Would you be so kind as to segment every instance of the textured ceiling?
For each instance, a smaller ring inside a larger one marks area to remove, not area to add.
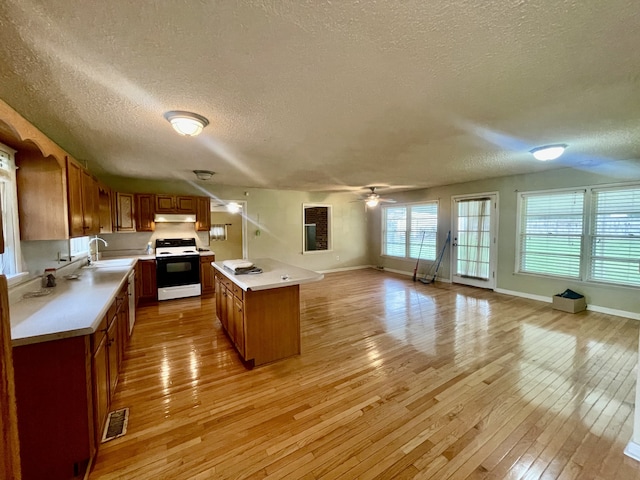
[[[192,169],[210,169],[218,173],[211,182],[228,185],[303,190],[341,190],[369,185],[384,185],[405,189],[446,184],[565,166],[588,168],[613,160],[640,159],[640,11],[636,0],[562,0],[250,1],[106,1],[102,2],[7,0],[0,2],[0,97],[97,174],[144,178],[193,178]],[[207,117],[211,123],[198,138],[176,136],[162,115],[167,110],[191,110]],[[536,145],[562,142],[571,145],[564,157],[551,163],[537,162],[526,152]]]

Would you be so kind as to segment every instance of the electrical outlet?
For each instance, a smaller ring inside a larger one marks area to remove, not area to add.
[[[338,261],[340,260],[340,256],[338,254],[336,257],[337,262]]]

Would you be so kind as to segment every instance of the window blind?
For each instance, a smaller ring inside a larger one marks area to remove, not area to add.
[[[580,274],[581,256],[583,237],[583,216],[585,191],[576,191],[572,192],[554,192],[530,194],[522,194],[521,201],[520,245],[519,268],[520,272],[579,278]]]
[[[385,224],[383,248],[383,254],[391,256],[401,257],[405,257],[406,253],[406,248],[407,212],[406,207],[387,207],[384,211]]]
[[[591,259],[589,279],[597,281],[620,284],[640,286],[640,187],[594,190],[592,197],[591,241]]]
[[[384,223],[383,254],[385,255],[410,259],[417,259],[419,254],[421,259],[432,260],[436,258],[437,223],[438,207],[438,202],[430,202],[425,204],[402,206],[384,207]]]
[[[422,205],[414,205],[409,207],[410,215],[410,258],[417,259],[419,254],[421,259],[434,260],[436,257],[437,223],[437,214],[438,206],[436,202]],[[424,234],[424,242],[423,239],[423,232]]]

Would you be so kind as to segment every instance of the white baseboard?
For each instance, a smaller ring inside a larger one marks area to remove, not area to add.
[[[640,314],[635,312],[631,312],[594,305],[587,305],[587,310],[611,315],[629,318],[636,320],[640,320]]]
[[[587,310],[605,314],[640,320],[640,313],[626,311],[588,304],[587,306]],[[501,289],[494,289],[495,292],[544,302],[548,303],[552,303],[552,296],[545,296],[530,294],[523,292]]]
[[[375,268],[370,265],[361,265],[359,266],[345,267],[333,269],[323,270],[319,270],[318,273],[331,273],[347,271],[363,269],[370,268]]]
[[[550,303],[552,302],[552,298],[548,296],[545,296],[530,294],[523,292],[509,290],[497,288],[493,290],[497,293],[500,293],[508,295],[534,300]]]
[[[635,443],[632,439],[631,439],[624,450],[624,454],[633,459],[637,461],[640,461],[640,444]]]

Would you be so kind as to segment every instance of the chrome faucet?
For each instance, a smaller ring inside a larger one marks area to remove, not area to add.
[[[89,254],[88,263],[90,264],[92,260],[91,250],[91,246],[92,242],[96,242],[95,251],[95,256],[94,260],[96,261],[99,260],[99,252],[98,241],[102,241],[105,247],[109,245],[108,244],[105,240],[101,238],[96,235],[96,236],[90,239],[88,243],[89,249]]]

